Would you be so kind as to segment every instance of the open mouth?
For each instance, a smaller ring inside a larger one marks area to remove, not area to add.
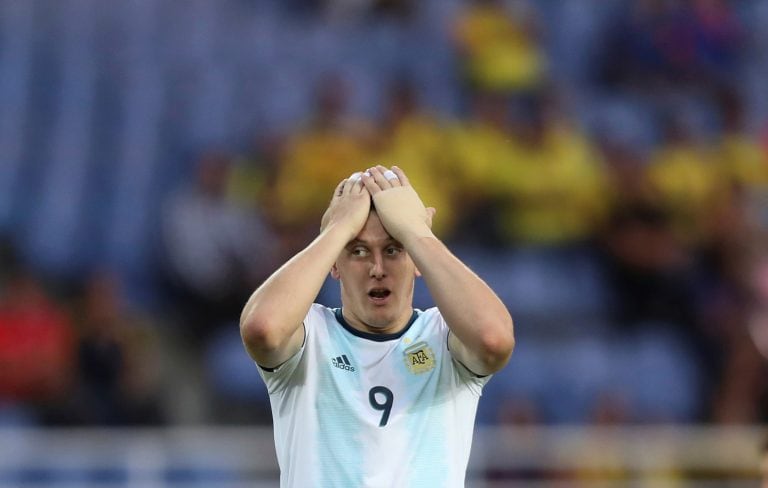
[[[378,303],[383,302],[390,296],[391,292],[389,289],[383,288],[376,288],[369,290],[368,294],[369,298]]]

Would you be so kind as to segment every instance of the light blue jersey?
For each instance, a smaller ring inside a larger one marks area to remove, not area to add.
[[[370,334],[353,329],[343,318],[340,310],[313,304],[304,320],[305,342],[298,353],[273,371],[258,368],[269,390],[274,424],[276,449],[281,471],[281,487],[330,487],[463,487],[470,450],[477,403],[483,386],[489,377],[477,377],[452,357],[448,347],[448,328],[438,310],[415,311],[408,325],[397,334]]]

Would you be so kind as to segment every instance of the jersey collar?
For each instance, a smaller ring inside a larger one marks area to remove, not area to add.
[[[408,330],[418,317],[418,311],[414,309],[413,313],[405,327],[399,331],[395,333],[379,334],[361,331],[351,326],[343,316],[341,308],[336,308],[334,312],[336,320],[350,333],[358,337],[375,341],[382,342],[397,339],[403,336]]]

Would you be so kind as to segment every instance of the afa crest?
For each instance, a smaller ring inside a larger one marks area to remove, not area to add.
[[[417,374],[423,373],[434,369],[435,365],[435,354],[426,342],[421,341],[407,348],[404,352],[404,361],[407,367],[412,373]]]

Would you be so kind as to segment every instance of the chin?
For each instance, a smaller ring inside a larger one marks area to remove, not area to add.
[[[379,315],[373,315],[368,317],[367,323],[369,327],[377,329],[382,329],[386,328],[390,325],[391,321],[391,317],[383,317]]]
[[[378,329],[384,329],[390,326],[395,319],[390,312],[382,310],[375,310],[367,315],[366,319],[367,318],[366,322],[370,327]]]

